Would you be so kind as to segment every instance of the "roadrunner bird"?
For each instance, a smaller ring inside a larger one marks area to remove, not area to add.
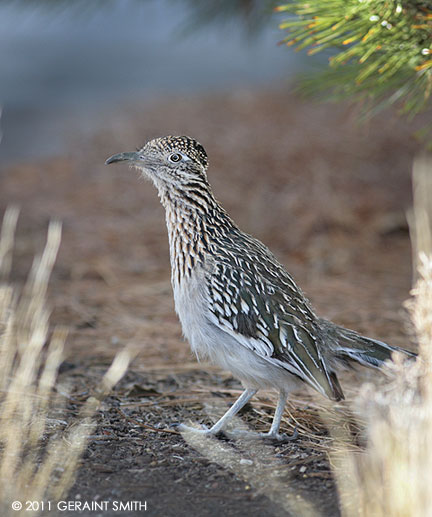
[[[345,398],[335,372],[337,366],[353,361],[367,366],[378,367],[396,351],[409,352],[363,336],[317,316],[308,301],[291,276],[263,243],[240,230],[214,197],[207,177],[208,159],[204,149],[197,141],[185,136],[168,136],[150,141],[137,151],[117,154],[107,159],[106,164],[126,161],[152,180],[158,191],[160,199],[166,211],[175,306],[184,334],[198,358],[205,358],[229,371],[243,383],[245,391],[220,420],[210,428],[194,429],[181,424],[180,428],[204,434],[214,435],[223,430],[228,421],[251,399],[260,388],[274,388],[280,393],[271,429],[266,433],[235,432],[230,435],[252,435],[281,440],[287,437],[278,433],[288,392],[303,381],[330,399],[338,401]]]

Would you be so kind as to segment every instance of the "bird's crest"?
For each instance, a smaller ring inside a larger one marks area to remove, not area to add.
[[[167,137],[158,138],[153,140],[148,144],[164,151],[178,151],[184,153],[191,159],[199,164],[206,170],[208,167],[208,159],[207,154],[203,146],[195,140],[187,136],[165,136]]]

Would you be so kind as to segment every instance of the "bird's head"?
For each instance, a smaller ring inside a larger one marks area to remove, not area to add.
[[[151,140],[135,152],[128,152],[116,154],[106,160],[106,164],[124,161],[137,168],[149,177],[159,187],[175,187],[179,188],[192,182],[207,182],[206,171],[208,164],[207,154],[201,144],[188,136],[167,136]]]

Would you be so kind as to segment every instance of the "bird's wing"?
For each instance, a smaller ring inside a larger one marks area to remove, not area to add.
[[[332,399],[340,400],[343,396],[335,374],[327,367],[317,344],[318,334],[316,324],[316,318],[306,299],[285,270],[277,263],[272,262],[272,266],[280,267],[283,271],[273,271],[274,278],[263,262],[252,265],[238,257],[225,260],[219,259],[208,277],[209,317],[212,323],[235,338],[238,342],[260,356],[298,376],[318,391]],[[262,266],[266,269],[264,276]]]

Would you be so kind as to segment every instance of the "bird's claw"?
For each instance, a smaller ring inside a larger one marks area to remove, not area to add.
[[[298,433],[297,428],[295,428],[293,434],[289,435],[285,433],[279,434],[281,433],[260,433],[260,434],[263,439],[272,440],[280,442],[284,442],[293,441],[297,439],[298,437]]]
[[[236,439],[240,438],[244,439],[255,440],[259,439],[275,441],[282,442],[292,441],[298,439],[298,432],[297,428],[295,428],[292,436],[282,433],[282,434],[275,432],[259,433],[251,431],[239,430],[228,431],[224,431],[224,433],[228,438],[232,439]]]
[[[268,433],[268,437],[282,442],[293,441],[297,439],[299,435],[297,425],[294,429],[292,436],[285,433],[279,434],[280,433],[276,433],[274,436],[270,433]]]

